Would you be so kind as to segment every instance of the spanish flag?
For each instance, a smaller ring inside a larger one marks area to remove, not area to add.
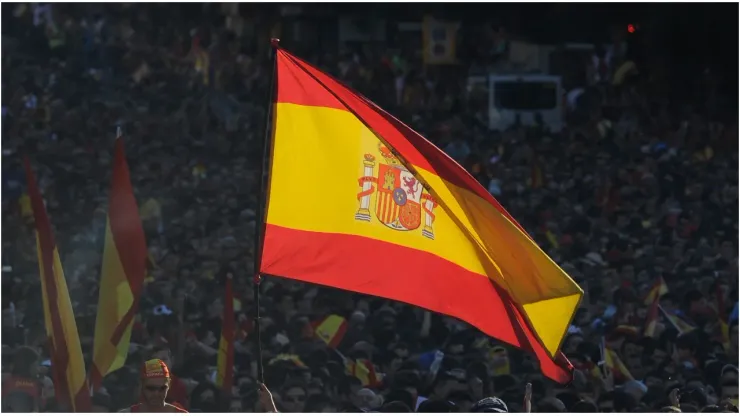
[[[63,404],[68,404],[73,412],[89,412],[91,404],[83,357],[74,314],[62,266],[50,223],[40,191],[37,185],[27,156],[24,160],[29,195],[35,221],[37,249],[41,283],[44,318],[52,365],[56,398]]]
[[[541,189],[544,185],[544,178],[542,166],[538,156],[534,155],[532,158],[530,176],[529,184],[532,189]]]
[[[669,292],[668,288],[664,280],[661,275],[656,281],[646,296],[644,300],[644,305],[650,305],[656,300],[660,300],[658,299]]]
[[[91,382],[94,390],[98,388],[106,375],[122,367],[126,360],[129,348],[132,328],[138,308],[139,299],[146,275],[148,256],[145,237],[132,187],[124,149],[124,144],[119,130],[114,146],[113,166],[102,265],[97,315],[95,329]]]
[[[348,325],[346,319],[338,315],[330,315],[314,325],[314,332],[317,338],[323,341],[328,346],[332,348],[337,348],[346,333]]]
[[[721,286],[717,284],[715,290],[715,295],[717,302],[717,311],[720,328],[720,332],[721,340],[723,347],[725,351],[730,352],[730,342],[729,327],[726,316],[727,316]]]
[[[653,302],[648,310],[644,327],[644,336],[647,337],[654,338],[659,316],[659,298],[655,298]]]
[[[269,185],[260,272],[405,302],[464,320],[490,336],[536,354],[544,373],[555,380],[569,382],[571,366],[558,350],[584,292],[534,242],[497,201],[459,165],[423,137],[368,100],[286,51],[277,49],[277,87]]]
[[[234,301],[232,277],[230,273],[226,279],[221,335],[217,360],[217,370],[216,385],[227,394],[231,394],[231,389],[233,385],[234,369],[234,352],[235,332]]]
[[[368,359],[358,359],[356,360],[348,359],[345,361],[346,373],[356,378],[361,381],[363,387],[367,387],[372,388],[380,385],[380,378],[375,369],[375,367]]]
[[[615,382],[616,381],[624,382],[634,380],[634,378],[629,371],[616,352],[609,348],[605,347],[603,351],[604,355],[604,359],[605,365],[609,372],[613,374]]]
[[[690,324],[676,314],[667,312],[663,308],[659,306],[660,311],[665,315],[668,320],[680,334],[688,333],[696,329],[696,327]]]

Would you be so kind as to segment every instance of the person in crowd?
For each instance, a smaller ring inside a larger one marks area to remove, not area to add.
[[[122,412],[159,413],[186,413],[188,411],[165,401],[170,387],[171,379],[170,373],[166,364],[161,359],[152,359],[147,361],[142,365],[141,374],[140,385],[142,401],[141,402],[121,411]]]
[[[13,356],[11,375],[2,381],[2,406],[3,412],[22,412],[24,413],[40,411],[43,406],[42,399],[42,386],[38,376],[39,358],[38,353],[29,347],[20,347]]]

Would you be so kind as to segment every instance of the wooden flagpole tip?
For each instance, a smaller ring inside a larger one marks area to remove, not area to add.
[[[280,39],[278,38],[271,38],[270,42],[272,46],[272,47],[276,48],[280,46],[279,45]]]

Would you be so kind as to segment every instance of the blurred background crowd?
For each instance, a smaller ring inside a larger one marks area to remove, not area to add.
[[[58,410],[49,373],[33,223],[21,160],[23,153],[31,157],[56,235],[88,369],[91,355],[115,128],[120,125],[149,250],[149,269],[126,366],[107,377],[93,399],[96,411],[115,411],[135,403],[140,364],[155,355],[166,360],[177,378],[171,394],[191,411],[258,411],[252,279],[253,231],[270,67],[269,37],[278,36],[286,48],[337,77],[413,127],[469,170],[511,213],[550,256],[580,284],[586,295],[562,349],[578,370],[573,384],[561,387],[541,377],[534,359],[454,320],[402,304],[266,276],[261,289],[263,356],[266,382],[280,411],[465,412],[482,398],[495,396],[488,407],[521,412],[526,382],[532,384],[532,411],[611,412],[654,411],[679,403],[681,411],[735,409],[738,397],[738,188],[737,5],[497,5],[465,6],[217,4],[2,4],[2,376],[26,370],[42,379],[43,411]],[[238,327],[235,385],[230,395],[216,389],[214,381],[226,273],[234,275]],[[330,345],[315,337],[314,327],[332,315],[341,317],[349,328]],[[557,77],[556,87],[536,80],[527,88],[489,81],[489,76]],[[655,329],[646,335],[651,289],[664,282]],[[19,346],[30,346],[40,354],[37,363],[13,359]]]

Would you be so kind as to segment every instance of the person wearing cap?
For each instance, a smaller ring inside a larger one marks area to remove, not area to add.
[[[141,392],[140,396],[143,401],[119,412],[164,413],[188,413],[187,410],[175,405],[170,404],[165,401],[170,387],[171,379],[169,370],[166,364],[160,359],[152,359],[145,362],[141,371]]]
[[[170,374],[170,387],[166,399],[167,402],[187,410],[189,409],[189,398],[187,388],[184,382],[174,374]],[[174,368],[172,354],[169,348],[166,344],[162,343],[154,347],[153,357],[161,360],[166,364],[168,368]]]

